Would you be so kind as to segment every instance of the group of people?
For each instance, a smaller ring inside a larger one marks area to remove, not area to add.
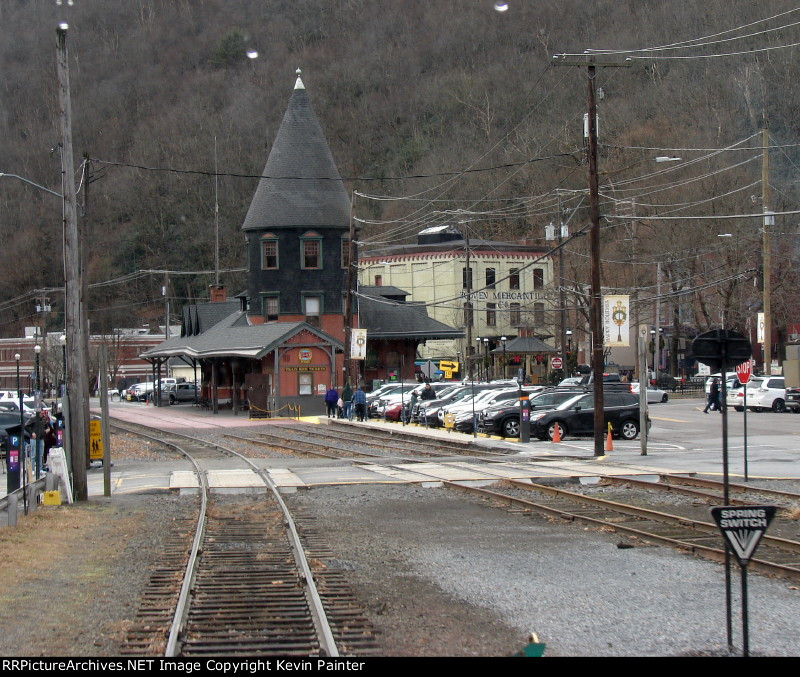
[[[333,385],[327,390],[324,399],[328,418],[338,418],[351,420],[355,418],[359,421],[363,421],[368,419],[366,400],[366,393],[364,388],[359,388],[353,389],[348,382],[344,387],[340,396],[338,391]]]

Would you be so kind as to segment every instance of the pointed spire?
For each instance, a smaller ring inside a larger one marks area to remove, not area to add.
[[[265,167],[242,227],[244,231],[255,230],[265,231],[280,228],[320,227],[349,228],[350,201],[320,125],[312,108],[298,68],[298,77],[282,122],[274,141]]]

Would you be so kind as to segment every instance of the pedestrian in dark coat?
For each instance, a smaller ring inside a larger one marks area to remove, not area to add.
[[[326,392],[324,399],[326,406],[328,418],[336,417],[337,404],[339,397],[338,391],[335,387],[331,386]]]
[[[720,391],[718,379],[714,378],[710,387],[707,403],[703,413],[708,413],[709,408],[716,411],[721,411],[719,399],[720,397]]]

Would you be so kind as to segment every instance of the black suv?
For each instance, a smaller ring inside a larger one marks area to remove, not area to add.
[[[478,416],[478,431],[489,434],[498,434],[508,437],[519,438],[520,412],[519,401],[484,409]],[[530,398],[530,411],[555,408],[563,402],[577,395],[586,391],[582,388],[560,388],[539,393]]]
[[[563,402],[556,408],[531,415],[531,435],[543,440],[553,439],[556,423],[560,428],[561,437],[568,435],[594,435],[594,393],[590,393],[575,395]],[[612,435],[628,440],[634,440],[639,435],[640,419],[639,396],[625,392],[604,392],[604,430],[607,430],[610,422],[612,429]],[[648,416],[647,421],[648,428],[651,423]]]

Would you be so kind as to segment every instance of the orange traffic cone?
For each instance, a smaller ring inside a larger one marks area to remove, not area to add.
[[[609,425],[607,436],[605,444],[605,451],[608,452],[613,451],[612,432],[611,425]]]
[[[561,440],[561,430],[560,426],[557,422],[554,426],[552,441],[554,443],[559,443]]]

